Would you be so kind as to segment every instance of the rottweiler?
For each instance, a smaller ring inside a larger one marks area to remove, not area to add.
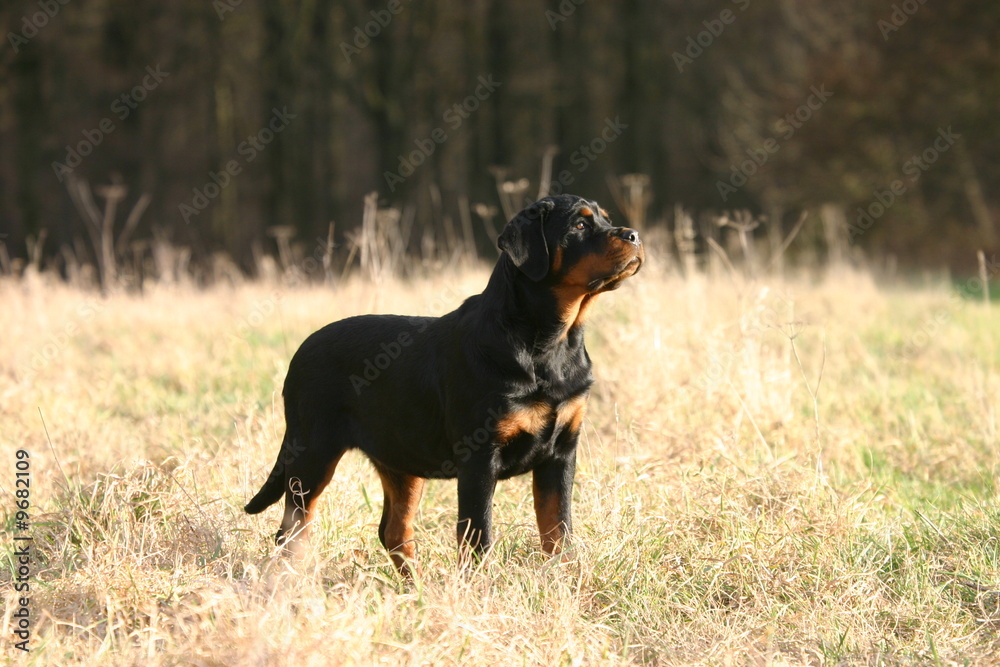
[[[291,360],[283,389],[286,429],[277,460],[266,482],[244,509],[255,515],[285,496],[284,515],[275,540],[290,549],[314,516],[317,501],[345,451],[359,448],[378,471],[385,495],[378,535],[399,571],[407,576],[415,554],[413,523],[426,479],[458,478],[458,539],[462,558],[487,552],[492,542],[492,500],[497,481],[532,471],[535,514],[545,554],[560,553],[571,529],[571,495],[578,439],[592,378],[592,365],[584,343],[584,316],[597,294],[616,289],[644,263],[644,247],[635,229],[613,226],[599,204],[570,194],[540,199],[510,220],[496,242],[502,253],[482,294],[470,297],[454,311],[438,318],[389,315],[358,315],[328,325],[308,336]]]

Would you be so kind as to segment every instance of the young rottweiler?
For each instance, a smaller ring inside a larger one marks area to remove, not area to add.
[[[255,515],[285,496],[285,510],[276,541],[291,543],[313,519],[317,501],[345,451],[360,448],[380,474],[385,496],[378,536],[402,574],[415,555],[413,522],[426,478],[458,478],[458,537],[461,552],[486,553],[492,542],[492,499],[497,481],[532,471],[535,512],[545,554],[558,554],[571,529],[571,495],[579,433],[593,376],[584,341],[583,316],[597,294],[615,289],[638,271],[644,260],[644,249],[636,230],[611,225],[607,213],[594,202],[567,194],[540,199],[508,222],[497,242],[502,253],[483,293],[468,298],[458,309],[439,318],[389,315],[358,315],[331,324],[310,335],[292,358],[283,389],[287,429],[273,471],[244,511]]]

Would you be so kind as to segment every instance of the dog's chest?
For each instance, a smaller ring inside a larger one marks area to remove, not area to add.
[[[583,420],[590,386],[592,382],[588,361],[585,357],[555,368],[552,364],[536,369],[534,387],[525,387],[518,397],[511,396],[509,401],[498,417],[495,429],[495,440],[503,449],[515,444],[531,448],[553,446],[561,434],[575,435],[579,430]]]
[[[494,440],[500,466],[499,475],[501,479],[524,473],[545,461],[572,455],[585,414],[587,395],[586,390],[561,401],[538,400],[524,404],[516,404],[501,413],[496,421]]]
[[[592,381],[590,361],[582,342],[572,348],[565,346],[547,355],[532,358],[527,355],[521,359],[522,368],[531,369],[526,375],[532,380],[521,384],[507,395],[504,407],[495,415],[494,441],[501,449],[502,457],[510,463],[525,458],[530,459],[553,452],[558,448],[572,445],[583,421],[589,391]]]
[[[499,444],[505,445],[522,436],[529,436],[537,440],[546,440],[567,428],[573,431],[578,431],[585,411],[587,396],[585,392],[560,402],[535,400],[519,405],[512,406],[501,414],[496,425],[496,439]]]

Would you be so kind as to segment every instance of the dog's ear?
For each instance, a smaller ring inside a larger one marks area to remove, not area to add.
[[[545,238],[543,224],[555,206],[551,200],[539,200],[521,212],[509,221],[497,240],[498,247],[509,255],[514,264],[533,281],[539,281],[549,273],[549,252]]]

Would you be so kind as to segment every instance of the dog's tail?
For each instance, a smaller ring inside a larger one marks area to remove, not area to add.
[[[272,470],[264,484],[255,496],[244,507],[245,512],[249,514],[258,514],[279,500],[284,493],[285,467],[288,457],[289,441],[291,436],[287,431],[280,447],[277,459]]]

